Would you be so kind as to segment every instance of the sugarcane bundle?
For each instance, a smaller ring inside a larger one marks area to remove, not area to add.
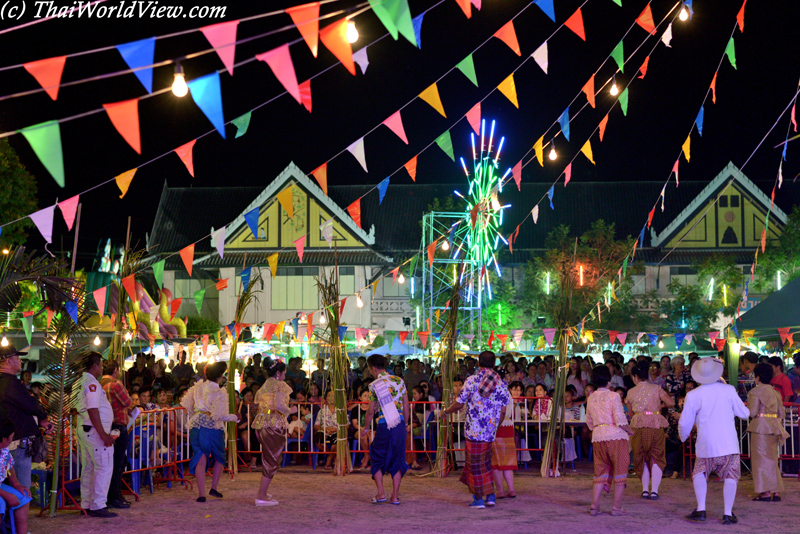
[[[449,314],[441,331],[439,355],[440,361],[440,370],[442,378],[442,407],[448,407],[453,400],[452,395],[453,380],[456,372],[455,353],[455,344],[458,333],[457,329],[460,300],[461,285],[457,280],[453,286],[449,304]],[[445,418],[439,428],[437,435],[436,476],[442,478],[446,477],[450,470],[450,456],[448,451],[452,449],[452,434],[449,419]]]

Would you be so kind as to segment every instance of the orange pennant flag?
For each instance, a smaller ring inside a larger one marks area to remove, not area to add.
[[[312,174],[316,180],[319,184],[321,188],[326,195],[328,194],[327,177],[327,162],[322,165],[313,171],[312,170]]]
[[[467,18],[471,18],[471,6],[472,8],[471,0],[456,0],[456,2],[462,10],[466,16]]]
[[[134,168],[119,175],[114,178],[121,192],[120,198],[124,198],[124,197],[128,190],[131,182],[138,169]]]
[[[763,254],[765,252],[766,244],[766,230],[764,229],[762,229],[761,244],[761,248]]]
[[[510,20],[493,35],[505,43],[520,57],[521,53],[514,27],[513,20]]]
[[[739,26],[740,32],[743,32],[744,28],[744,23],[745,7],[747,0],[744,0],[744,1],[736,17],[738,26]]]
[[[176,298],[178,299],[173,299],[170,305],[170,319],[174,319],[175,315],[180,308],[180,307],[182,303],[182,298]]]
[[[120,134],[137,153],[141,155],[141,147],[139,123],[138,98],[125,101],[103,105],[112,123]]]
[[[480,133],[481,109],[481,103],[479,101],[466,115],[467,120],[477,135],[481,134]]]
[[[291,185],[286,188],[276,195],[276,197],[280,204],[283,208],[287,215],[289,219],[293,219],[294,212],[293,209],[293,190]]]
[[[347,210],[349,214],[358,227],[361,228],[361,215],[360,198],[347,207]]]
[[[192,271],[195,245],[191,244],[180,251],[180,255],[185,267],[187,271],[190,276],[192,275]]]
[[[436,245],[436,241],[435,241],[431,243],[426,247],[428,257],[429,265],[432,269],[432,264],[433,264]]]
[[[307,4],[288,8],[284,11],[290,16],[309,47],[315,59],[318,53],[319,25],[319,20],[320,2],[314,2]]]
[[[641,75],[637,78],[643,79],[645,76],[647,72],[650,57],[648,56],[647,56],[644,61],[640,68]]]
[[[193,148],[197,140],[195,139],[175,149],[175,152],[179,157],[186,167],[191,176],[194,177],[193,154]]]
[[[602,142],[608,121],[609,117],[608,113],[601,121],[599,125],[599,138],[601,142]]]
[[[61,78],[66,60],[66,56],[60,56],[31,62],[24,64],[24,68],[31,74],[54,101],[57,100]]]
[[[563,24],[575,33],[583,40],[586,41],[583,19],[581,10],[579,7],[574,14]]]
[[[136,300],[135,280],[135,276],[132,274],[124,278],[123,277],[121,281],[127,295],[131,300],[135,302]]]
[[[347,300],[348,297],[345,297],[341,302],[340,306],[339,315],[341,319]]]
[[[592,108],[595,108],[595,76],[593,73],[592,75],[582,89],[582,90],[586,95],[588,102]]]
[[[228,283],[229,278],[225,278],[227,279],[218,279],[218,280],[215,286],[217,291],[220,291],[227,288],[228,286],[227,281]]]
[[[352,54],[352,49],[347,37],[347,26],[348,22],[346,18],[343,18],[338,21],[322,29],[319,33],[319,37],[322,42],[347,69],[352,75],[356,75],[355,65]]]
[[[47,329],[49,329],[55,312],[49,308],[46,308],[47,318]]]
[[[515,107],[519,108],[516,89],[514,80],[513,73],[510,75],[498,85],[498,90],[511,101],[511,103],[515,105]]]
[[[636,23],[640,25],[643,29],[652,35],[655,35],[655,27],[652,13],[651,8],[649,3],[640,15],[636,20]]]
[[[426,102],[436,110],[444,117],[446,118],[446,116],[439,94],[438,88],[436,82],[423,91],[419,96],[423,100]]]
[[[312,99],[310,83],[312,81],[309,79],[299,84],[299,88],[301,100],[302,103],[309,113],[312,111]]]
[[[712,102],[716,104],[716,90],[717,72],[715,72],[710,87],[712,91]]]
[[[415,156],[404,165],[412,180],[412,181],[416,181],[417,161],[417,156]]]

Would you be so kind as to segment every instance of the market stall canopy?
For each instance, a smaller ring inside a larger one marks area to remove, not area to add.
[[[409,343],[400,343],[399,338],[394,338],[391,348],[386,344],[367,353],[368,356],[375,354],[385,355],[388,354],[393,356],[419,354],[423,352]]]
[[[784,286],[781,290],[777,291],[766,298],[760,303],[744,314],[736,321],[736,326],[741,338],[744,330],[755,330],[754,337],[760,338],[766,336],[778,337],[777,328],[790,328],[794,330],[800,328],[800,278],[797,278]]]

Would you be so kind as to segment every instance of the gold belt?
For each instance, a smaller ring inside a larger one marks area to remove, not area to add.
[[[776,418],[779,416],[776,414],[758,414],[758,416],[756,417],[763,418]]]
[[[643,414],[648,415],[656,415],[659,413],[657,412],[642,412]]]
[[[210,412],[206,411],[198,411],[197,413],[201,414],[205,414],[206,415],[211,416]]]
[[[614,426],[616,425],[608,424],[597,424],[599,425],[594,425],[594,428],[596,428],[608,426]]]

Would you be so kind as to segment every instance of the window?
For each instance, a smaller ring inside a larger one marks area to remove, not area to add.
[[[739,197],[737,196],[731,195],[730,198],[730,207],[734,208],[738,208],[739,206]]]
[[[352,295],[355,291],[355,267],[339,267],[339,291],[340,295]]]
[[[679,281],[682,285],[696,284],[698,279],[696,270],[689,267],[680,266],[682,267],[670,267],[670,281]]]
[[[643,275],[633,275],[631,278],[632,285],[631,292],[634,295],[642,295],[646,293],[646,277]]]
[[[392,277],[390,273],[388,276],[384,277],[382,283],[383,297],[388,298],[399,298],[406,297],[409,293],[409,281],[407,278],[405,283],[400,285],[399,280],[392,284]]]
[[[719,207],[723,208],[727,208],[728,206],[728,197],[729,196],[723,195],[719,197]]]
[[[272,281],[271,306],[272,310],[301,310],[316,309],[318,305],[318,291],[315,278],[319,274],[317,267],[278,267],[276,276]]]

